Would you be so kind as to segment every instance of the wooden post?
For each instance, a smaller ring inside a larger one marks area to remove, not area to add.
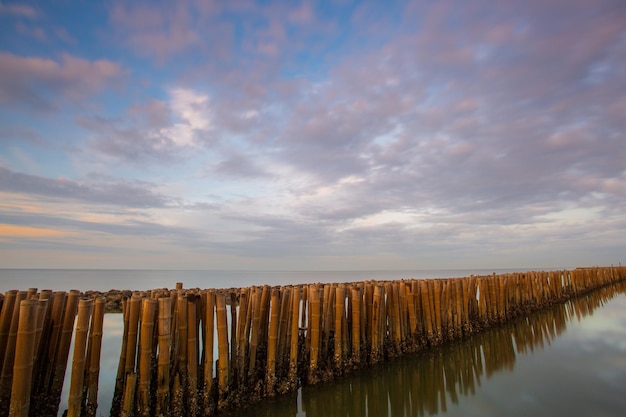
[[[205,360],[204,365],[204,380],[205,402],[208,409],[211,397],[213,382],[214,343],[215,319],[215,294],[213,290],[208,290],[206,293],[205,320],[206,318],[204,345],[204,356]]]
[[[19,322],[16,337],[16,348],[13,369],[13,381],[11,389],[9,417],[27,417],[29,414],[31,387],[32,387],[32,374],[34,361],[35,345],[34,341],[35,337],[37,320],[37,310],[38,302],[35,300],[22,300],[20,304]]]
[[[154,299],[150,298],[143,299],[141,326],[139,357],[139,381],[138,392],[139,398],[137,410],[140,416],[150,416],[150,379],[152,359],[152,351],[155,313],[158,302]]]
[[[361,339],[360,330],[361,322],[360,324],[361,314],[361,294],[359,288],[354,286],[351,288],[352,308],[352,361],[353,365],[359,364],[360,360]]]
[[[158,299],[158,349],[159,349],[157,377],[157,390],[156,413],[157,416],[169,414],[170,389],[170,363],[171,341],[171,297],[163,297]]]
[[[4,364],[4,359],[8,344],[8,340],[15,303],[18,292],[17,290],[10,290],[5,293],[5,297],[2,306],[0,317],[0,364]],[[0,374],[2,371],[0,368]]]
[[[276,357],[279,322],[280,305],[279,292],[277,289],[273,289],[271,295],[271,316],[269,324],[269,333],[267,353],[267,370],[265,380],[265,392],[267,396],[275,396],[275,391],[274,389],[276,381]]]
[[[334,341],[334,359],[335,367],[338,371],[342,370],[344,356],[343,351],[343,335],[345,332],[343,325],[345,318],[345,289],[341,284],[335,288],[335,310]]]
[[[188,342],[187,352],[188,386],[187,394],[188,404],[186,411],[188,416],[193,416],[197,415],[199,411],[198,406],[198,333],[195,295],[188,296],[187,310]]]
[[[7,345],[2,370],[0,377],[0,411],[7,412],[5,410],[11,395],[11,390],[17,335],[18,330],[21,301],[25,300],[27,295],[27,291],[18,291],[15,300],[11,314],[11,318],[10,327],[7,339]]]
[[[93,299],[80,299],[78,306],[78,317],[76,327],[76,335],[74,343],[74,349],[70,385],[70,391],[68,403],[68,417],[80,417],[81,411],[84,390],[83,385],[85,373],[86,353],[89,326],[93,307]]]
[[[384,310],[382,304],[382,286],[378,284],[374,287],[373,297],[371,330],[372,336],[370,362],[375,363],[380,359],[380,334],[379,336],[380,322],[381,310]]]
[[[123,398],[123,404],[122,408],[121,417],[130,417],[133,415],[135,400],[135,391],[137,383],[137,374],[133,372],[126,375],[126,380]]]
[[[128,301],[129,311],[129,329],[127,335],[127,339],[125,359],[126,359],[125,366],[125,375],[135,371],[136,357],[137,353],[137,340],[139,329],[139,319],[141,303],[140,298],[134,296]]]
[[[63,324],[59,343],[59,347],[56,353],[54,377],[53,382],[51,386],[52,398],[60,398],[61,393],[66,370],[75,319],[80,295],[80,292],[76,290],[71,290],[68,296],[63,319]]]
[[[299,328],[298,323],[300,303],[300,291],[299,287],[295,287],[292,292],[292,307],[291,314],[292,312],[291,325],[290,355],[289,370],[289,382],[291,391],[297,387],[297,372],[299,337]]]
[[[310,310],[309,331],[311,335],[310,355],[309,368],[308,382],[314,384],[317,380],[317,371],[320,347],[320,299],[319,290],[316,285],[309,285],[309,304]]]
[[[229,357],[228,334],[226,310],[225,298],[224,294],[217,293],[216,298],[217,328],[218,336],[218,350],[219,354],[218,361],[218,386],[219,390],[218,407],[223,408],[219,405],[226,402],[228,393],[229,385]]]
[[[87,359],[86,380],[87,392],[86,405],[85,409],[88,416],[94,417],[97,409],[97,399],[99,380],[100,365],[103,330],[104,313],[106,301],[105,297],[98,297],[95,301],[90,332]]]

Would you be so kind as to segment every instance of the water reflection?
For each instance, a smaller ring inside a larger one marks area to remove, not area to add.
[[[368,416],[392,417],[430,415],[447,412],[449,407],[459,403],[461,398],[475,395],[486,381],[499,373],[513,372],[518,356],[540,351],[551,344],[564,331],[569,323],[582,320],[615,296],[626,292],[626,285],[620,285],[599,290],[584,297],[539,312],[531,316],[475,336],[468,340],[364,370],[329,384],[304,388],[295,396],[270,403],[255,405],[253,410],[249,409],[235,415],[240,417],[247,416],[308,417],[327,416],[339,417]],[[552,413],[558,414],[558,410],[551,409]]]

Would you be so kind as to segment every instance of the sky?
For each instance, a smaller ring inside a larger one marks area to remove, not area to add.
[[[0,268],[75,268],[333,270],[573,267],[624,263],[626,239],[626,0],[519,0],[309,1],[240,0],[222,1],[1,1],[0,6]]]

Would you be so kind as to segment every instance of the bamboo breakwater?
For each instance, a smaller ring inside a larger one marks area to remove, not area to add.
[[[294,391],[300,386],[328,380],[361,367],[465,337],[547,306],[577,297],[593,290],[626,280],[626,266],[583,268],[567,271],[540,271],[464,278],[359,282],[222,289],[184,289],[180,282],[174,290],[161,289],[134,292],[122,301],[124,330],[111,416],[213,415],[269,397]],[[72,338],[74,343],[67,416],[95,416],[96,408],[105,298],[88,298],[77,291],[56,292],[31,288],[27,291],[10,290],[0,297],[0,415],[19,416],[57,416]]]

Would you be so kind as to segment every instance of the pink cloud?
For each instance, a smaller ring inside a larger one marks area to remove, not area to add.
[[[4,14],[31,19],[37,19],[39,16],[39,12],[34,8],[28,5],[17,3],[8,4],[0,3],[0,14]]]
[[[5,52],[0,52],[0,103],[29,103],[30,105],[47,107],[51,105],[48,101],[47,94],[59,94],[73,101],[79,101],[90,95],[97,93],[113,81],[120,78],[124,73],[122,67],[117,63],[106,60],[89,61],[66,54],[62,54],[59,60],[36,57],[24,57]]]

